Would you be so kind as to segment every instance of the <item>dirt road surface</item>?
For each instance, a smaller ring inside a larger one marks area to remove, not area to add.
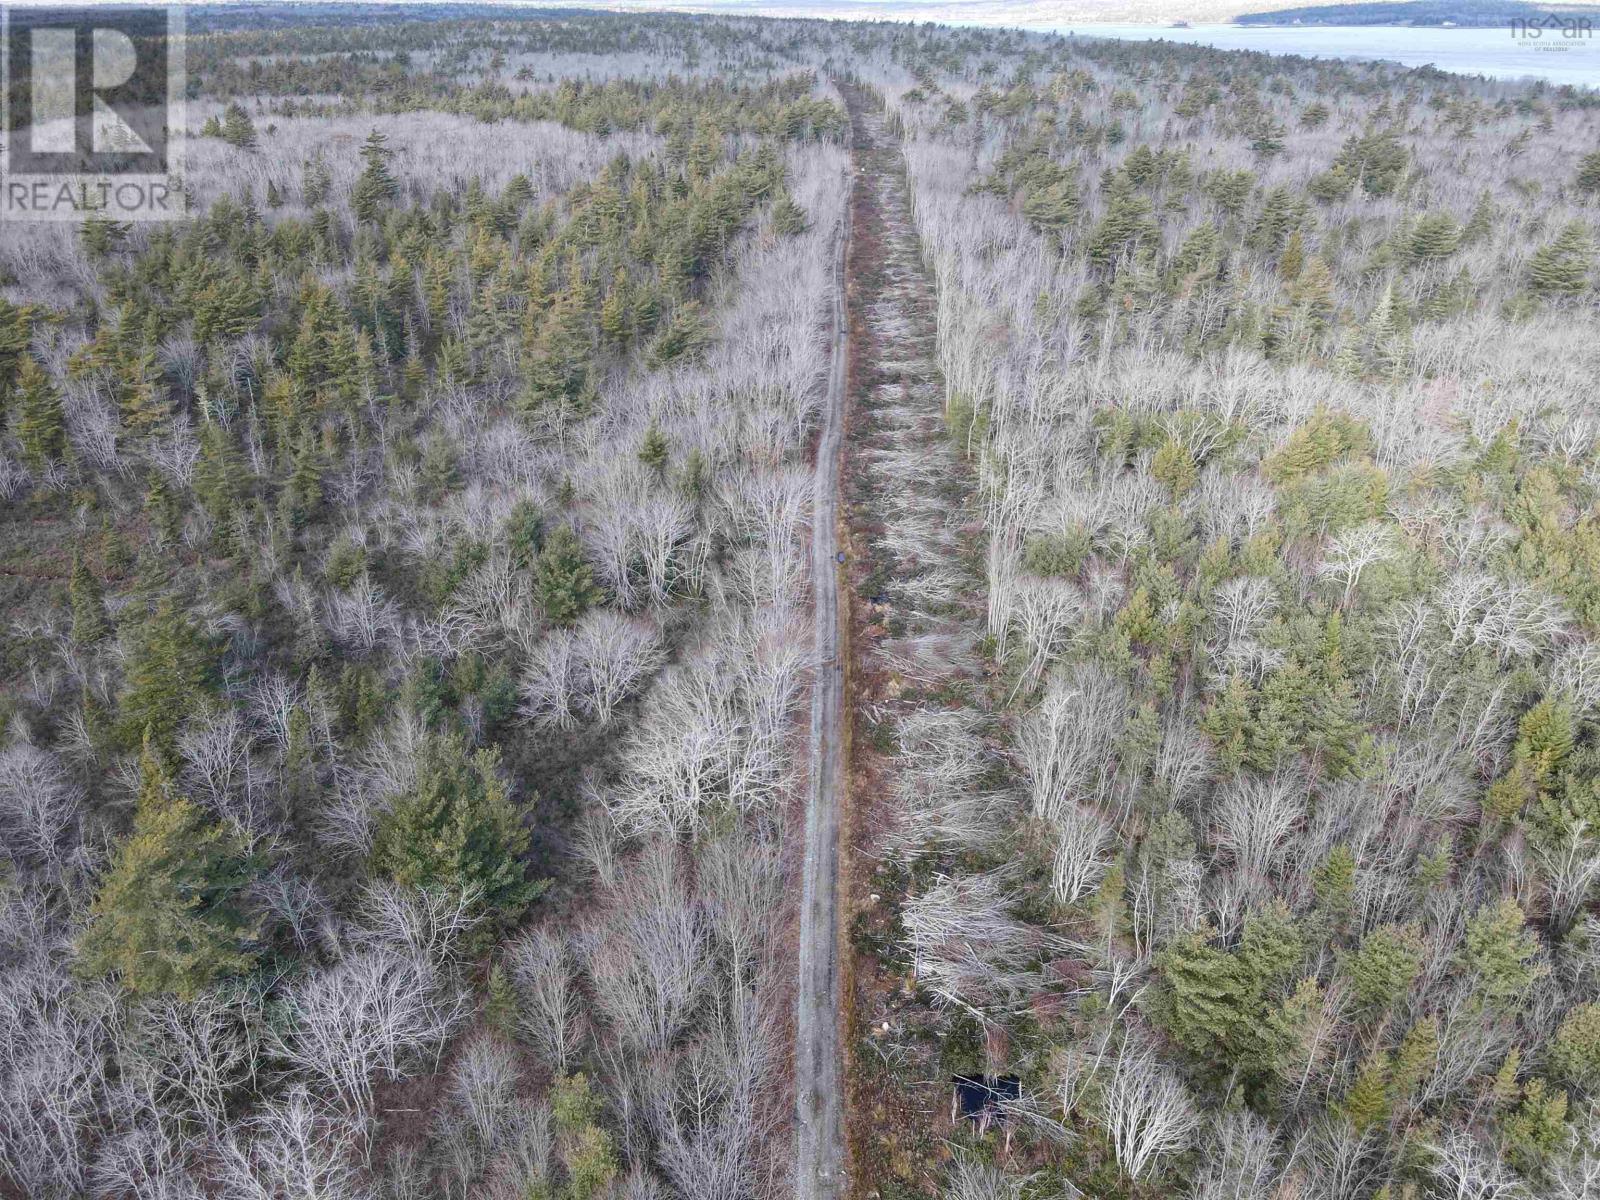
[[[849,205],[836,247],[831,356],[823,425],[817,449],[812,539],[812,570],[814,585],[814,649],[818,666],[812,701],[810,736],[810,792],[807,805],[800,934],[796,1034],[797,1141],[795,1194],[802,1200],[828,1200],[845,1195],[840,1029],[839,869],[841,809],[845,790],[843,746],[843,667],[840,613],[841,573],[838,555],[839,464],[845,420],[849,328],[844,275],[849,237]]]

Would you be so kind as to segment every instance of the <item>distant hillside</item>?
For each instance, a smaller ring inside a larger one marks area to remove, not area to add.
[[[1236,23],[1248,25],[1391,25],[1487,27],[1504,26],[1517,19],[1559,21],[1577,16],[1593,17],[1599,10],[1592,6],[1552,6],[1527,3],[1522,0],[1375,0],[1375,2],[1314,5],[1244,14],[1235,18]]]
[[[547,19],[587,8],[622,13],[649,10],[665,13],[903,21],[1055,29],[1087,23],[1168,25],[1179,20],[1196,25],[1236,23],[1251,25],[1420,25],[1503,26],[1514,18],[1581,13],[1600,16],[1600,3],[1536,4],[1521,0],[1390,0],[1274,8],[1282,0],[514,0],[510,3],[450,2],[431,3],[319,0],[246,0],[242,2],[197,4],[188,8],[188,27],[194,34],[243,29],[262,30],[307,25],[375,27],[406,21]],[[12,8],[12,22],[27,24],[49,19],[57,9]]]
[[[1516,0],[1376,0],[1370,3],[1308,4],[1286,9],[1273,0],[523,0],[527,3],[578,4],[620,11],[641,10],[714,13],[727,16],[825,17],[850,20],[888,20],[1059,29],[1083,23],[1122,23],[1164,25],[1180,20],[1196,25],[1236,22],[1258,25],[1301,24],[1344,25],[1376,25],[1381,24],[1502,26],[1515,17],[1576,13],[1600,17],[1600,4],[1590,2],[1545,4]]]

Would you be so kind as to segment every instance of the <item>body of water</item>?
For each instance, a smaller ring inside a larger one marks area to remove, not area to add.
[[[1375,26],[1274,26],[1198,25],[1188,28],[1169,28],[1146,25],[1081,24],[1057,27],[1055,31],[1080,36],[1143,40],[1162,39],[1232,50],[1247,50],[1312,57],[1384,60],[1410,67],[1430,65],[1445,71],[1503,79],[1539,78],[1554,83],[1600,88],[1600,22],[1596,20],[1596,33],[1565,39],[1558,30],[1543,30],[1540,37],[1518,36],[1510,27],[1454,28]]]

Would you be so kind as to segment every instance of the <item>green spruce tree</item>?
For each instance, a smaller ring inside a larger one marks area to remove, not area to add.
[[[498,755],[486,749],[471,755],[455,735],[435,735],[421,749],[414,786],[393,799],[392,809],[380,821],[371,857],[374,872],[401,885],[423,889],[435,888],[473,898],[475,907],[496,925],[513,923],[542,889],[527,879],[521,858],[529,839],[500,779]]]
[[[359,222],[370,223],[378,221],[384,209],[397,199],[399,188],[388,166],[394,152],[387,147],[387,137],[374,128],[369,134],[361,151],[364,168],[351,191],[351,208]]]
[[[69,600],[72,620],[71,635],[73,642],[80,646],[91,646],[103,639],[110,630],[99,581],[89,569],[81,554],[75,554],[69,585]]]
[[[65,414],[61,396],[47,372],[29,355],[24,355],[17,376],[17,399],[14,431],[29,462],[37,467],[62,458],[67,448]]]
[[[534,574],[535,595],[547,619],[557,625],[570,625],[601,597],[600,589],[594,582],[591,568],[583,556],[581,544],[575,531],[570,526],[560,526],[548,536],[538,558]]]
[[[1592,197],[1600,194],[1600,151],[1594,151],[1584,156],[1580,161],[1575,180],[1576,188],[1585,195]]]
[[[257,133],[254,123],[244,108],[236,101],[230,103],[225,110],[220,127],[220,137],[237,148],[249,150],[255,148],[257,141]]]
[[[1557,300],[1570,299],[1581,295],[1590,289],[1589,279],[1594,251],[1592,241],[1585,226],[1578,221],[1564,227],[1555,239],[1535,252],[1528,264],[1528,280],[1531,291],[1540,296]]]
[[[79,941],[79,969],[88,976],[113,975],[126,990],[141,996],[169,993],[188,1000],[220,978],[249,971],[255,962],[256,924],[243,908],[242,897],[256,867],[239,840],[176,791],[160,754],[147,743],[140,761],[141,785],[131,833],[117,847],[92,904],[87,925]]]
[[[134,629],[120,704],[119,731],[124,746],[138,746],[142,739],[170,762],[175,753],[177,735],[184,720],[205,703],[212,692],[215,656],[208,639],[199,631],[193,618],[171,596],[160,599],[149,616]]]

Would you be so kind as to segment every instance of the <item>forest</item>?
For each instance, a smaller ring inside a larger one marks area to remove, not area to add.
[[[797,1195],[966,1200],[1498,1200],[1600,1197],[1600,110],[1597,93],[1363,64],[923,25],[478,9],[374,23],[370,9],[252,7],[191,20],[185,220],[5,225],[0,244],[0,1195],[56,1200],[744,1200]],[[796,961],[816,681],[830,669],[847,681],[838,987],[847,1181],[796,1178]],[[836,659],[812,638],[818,432],[839,402],[845,644]],[[1016,1080],[981,1123],[950,1112],[951,1076]]]

